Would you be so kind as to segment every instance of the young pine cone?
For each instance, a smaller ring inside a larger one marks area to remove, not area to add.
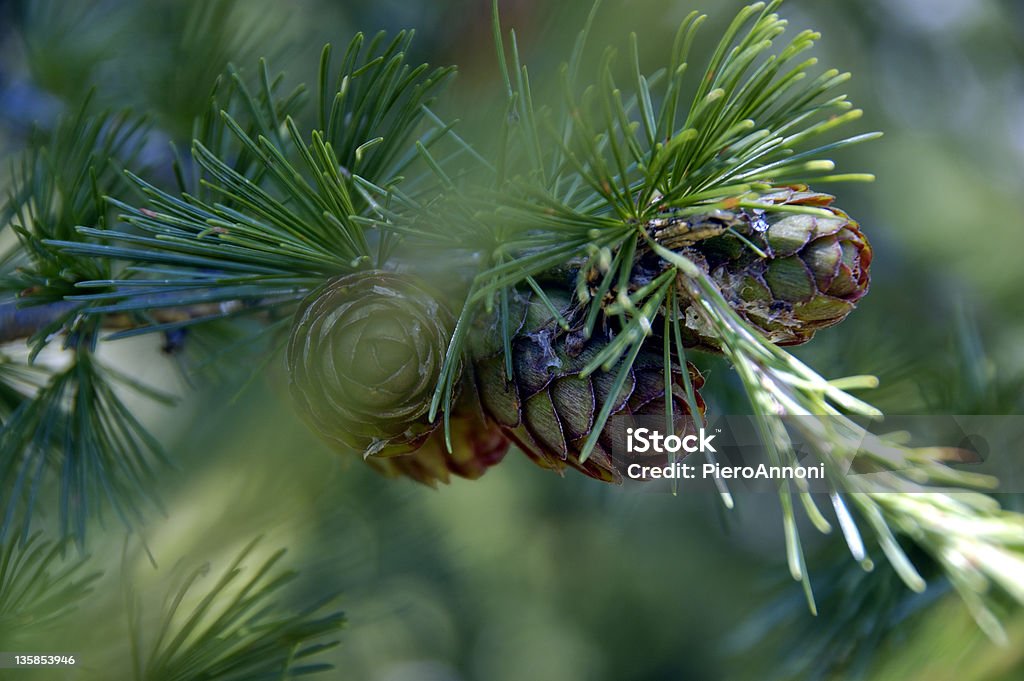
[[[327,441],[362,452],[365,456],[401,454],[418,447],[434,429],[425,418],[453,324],[451,314],[415,280],[381,271],[369,271],[334,278],[305,298],[296,314],[286,354],[292,395],[316,431]]]
[[[868,292],[872,250],[858,224],[842,211],[830,206],[834,197],[808,190],[806,186],[795,186],[761,197],[764,204],[810,206],[826,210],[830,216],[750,210],[720,211],[681,224],[655,225],[654,238],[686,255],[706,269],[732,307],[771,341],[780,345],[792,345],[806,342],[820,329],[839,323],[854,309],[856,302]],[[718,341],[693,310],[688,310],[685,322],[693,344],[712,350],[718,350]],[[749,244],[759,247],[766,257],[762,257]]]
[[[320,436],[333,445],[358,452],[377,470],[388,475],[405,475],[429,485],[448,480],[450,473],[474,479],[502,459],[510,444],[498,428],[486,422],[470,400],[459,400],[451,418],[453,453],[447,452],[438,423],[428,421],[428,412],[454,326],[453,316],[435,293],[413,276],[382,271],[367,271],[336,277],[308,295],[297,311],[286,354],[292,395],[302,414]]]
[[[472,364],[478,393],[485,413],[538,465],[558,471],[571,467],[601,481],[621,482],[621,475],[612,456],[613,429],[609,420],[588,459],[581,461],[581,451],[606,400],[614,399],[611,415],[664,416],[666,410],[662,343],[648,341],[639,354],[619,395],[610,395],[620,365],[584,377],[581,372],[613,337],[609,329],[596,329],[592,338],[583,339],[569,292],[549,289],[545,291],[556,308],[570,323],[570,331],[561,328],[548,306],[530,294],[518,294],[510,307],[512,378],[506,377],[506,359],[498,325],[493,321],[477,331]],[[693,427],[680,368],[673,365],[672,401],[678,432]],[[686,368],[696,391],[704,380],[690,363]],[[705,407],[698,393],[696,401],[702,414]]]

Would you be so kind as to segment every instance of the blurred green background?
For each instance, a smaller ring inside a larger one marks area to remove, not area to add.
[[[207,561],[221,569],[254,535],[266,535],[261,551],[289,546],[288,562],[303,574],[288,596],[299,602],[340,588],[349,625],[327,658],[337,667],[324,678],[384,681],[537,681],[813,678],[1007,680],[1024,678],[1024,617],[1008,617],[1009,646],[991,645],[939,579],[924,596],[912,597],[883,564],[865,579],[844,555],[840,539],[804,532],[820,614],[810,617],[797,584],[788,580],[777,501],[772,495],[738,494],[738,509],[726,514],[714,497],[672,497],[611,489],[572,473],[561,479],[514,455],[477,482],[458,480],[436,492],[407,481],[383,480],[353,457],[340,458],[308,433],[292,411],[280,362],[274,362],[240,395],[244,369],[194,391],[155,338],[114,343],[103,352],[150,384],[177,387],[183,405],[169,412],[141,402],[138,409],[181,464],[162,483],[167,516],[150,518],[145,536],[156,570],[134,537],[128,544],[115,517],[90,529],[91,566],[105,571],[93,595],[39,645],[79,652],[86,667],[65,678],[128,678],[128,639],[122,586],[128,579],[146,594],[150,615],[181,571]],[[827,377],[874,372],[883,386],[866,398],[890,413],[1008,414],[1021,412],[1024,341],[1024,4],[1013,0],[788,0],[781,9],[794,29],[820,30],[820,62],[855,74],[846,91],[865,114],[859,129],[885,131],[882,140],[841,152],[840,169],[878,174],[875,184],[832,187],[842,208],[861,222],[875,249],[872,292],[843,326],[825,332],[797,353]],[[216,2],[165,0],[0,1],[0,154],[13,157],[35,124],[45,128],[95,86],[100,103],[148,113],[165,139],[151,144],[154,160],[163,158],[166,140],[185,140],[212,82],[229,60],[246,68],[265,55],[293,81],[313,83],[322,43],[346,44],[354,32],[414,27],[416,58],[461,68],[440,109],[463,120],[467,137],[494,113],[502,95],[490,31],[490,4],[483,0],[346,2],[323,0]],[[596,21],[591,45],[626,47],[630,30],[641,36],[642,60],[653,72],[667,56],[677,23],[694,8],[711,14],[695,54],[705,54],[741,4],[734,2],[607,0]],[[536,88],[551,87],[591,4],[511,0],[502,3],[504,25],[515,28]],[[745,412],[738,384],[726,364],[707,358],[705,398],[717,413]],[[217,15],[200,39],[186,29],[203,4]]]

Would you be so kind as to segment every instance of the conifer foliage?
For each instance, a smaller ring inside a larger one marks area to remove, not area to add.
[[[380,471],[434,484],[455,475],[476,479],[518,448],[542,467],[618,482],[610,445],[610,418],[622,414],[659,416],[676,430],[702,425],[706,409],[701,393],[716,389],[690,362],[698,351],[722,354],[742,380],[767,451],[775,464],[795,463],[794,434],[809,443],[827,473],[833,514],[855,560],[868,567],[879,549],[912,590],[925,585],[901,544],[910,541],[940,564],[983,626],[1000,635],[988,603],[998,591],[1024,601],[1024,521],[979,493],[949,493],[937,487],[975,488],[992,482],[947,467],[939,450],[915,450],[866,434],[851,416],[875,416],[874,408],[840,388],[869,388],[870,377],[829,381],[784,350],[845,319],[869,289],[872,229],[838,209],[824,184],[873,179],[866,173],[836,173],[831,153],[879,134],[842,135],[862,115],[840,91],[850,74],[819,68],[808,52],[820,36],[811,30],[789,37],[777,1],[743,7],[709,55],[691,50],[704,16],[689,14],[653,72],[641,64],[638,35],[594,60],[585,27],[557,75],[560,95],[547,102],[536,96],[513,33],[505,34],[495,4],[494,28],[505,106],[479,144],[435,113],[435,102],[454,70],[409,63],[410,34],[357,36],[343,49],[324,47],[313,91],[288,91],[266,61],[226,70],[194,124],[191,149],[155,159],[144,154],[150,123],[87,103],[34,143],[14,167],[14,187],[1,213],[9,249],[0,256],[0,341],[26,344],[30,352],[0,361],[0,539],[28,532],[41,506],[60,508],[60,532],[85,545],[87,520],[109,507],[131,528],[156,501],[150,491],[168,456],[123,400],[120,385],[163,399],[95,357],[97,345],[144,333],[180,334],[217,325],[236,326],[242,347],[286,366],[297,409],[321,436],[347,455],[357,454]],[[832,526],[807,488],[785,481],[777,490],[784,514],[790,571],[814,604],[796,523],[797,507],[823,532]],[[183,641],[160,639],[140,678],[189,678]],[[340,618],[299,619],[281,629],[300,658],[320,650],[299,643],[340,623]],[[220,659],[240,679],[247,669],[229,648],[198,644],[194,659]],[[32,358],[57,345],[71,356],[64,368],[44,368]],[[287,659],[270,637],[256,638],[267,651],[266,675]],[[779,416],[829,416],[829,427],[794,426]],[[852,464],[871,468],[871,481],[845,474]],[[55,499],[39,492],[52,477],[60,481]],[[221,621],[229,638],[248,636]]]

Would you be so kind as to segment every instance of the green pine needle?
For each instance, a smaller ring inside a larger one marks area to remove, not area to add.
[[[86,347],[78,347],[70,367],[56,373],[9,416],[0,435],[0,487],[5,505],[0,510],[0,538],[18,530],[27,535],[45,490],[56,489],[62,535],[75,537],[81,546],[86,538],[87,520],[102,513],[104,509],[112,510],[127,527],[137,526],[144,513],[144,505],[161,508],[153,493],[159,471],[170,464],[162,448],[125,405],[115,386],[119,384],[150,398],[167,402],[169,398],[101,364]]]
[[[136,681],[191,681],[195,679],[217,679],[221,681],[241,681],[290,679],[331,670],[332,666],[312,659],[338,644],[321,640],[339,631],[345,621],[341,612],[323,612],[336,597],[332,596],[297,610],[283,608],[279,603],[297,573],[277,568],[286,551],[279,549],[257,567],[246,570],[245,562],[252,558],[259,541],[258,537],[243,549],[230,565],[189,612],[182,611],[182,604],[200,584],[209,571],[208,565],[189,573],[179,588],[168,598],[155,636],[145,637],[146,628],[142,626],[141,597],[128,586],[128,600],[131,610],[131,639]]]
[[[0,645],[10,648],[25,644],[26,636],[47,630],[79,607],[80,603],[91,591],[101,573],[85,573],[89,557],[65,558],[68,547],[66,542],[47,541],[38,532],[27,537],[9,536],[0,542]]]

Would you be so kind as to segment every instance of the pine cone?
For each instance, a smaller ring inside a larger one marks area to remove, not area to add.
[[[447,451],[442,430],[426,419],[455,321],[437,295],[414,276],[381,271],[369,271],[337,277],[309,295],[302,303],[296,315],[287,352],[292,394],[304,416],[325,440],[344,449],[360,451],[369,465],[387,476],[403,475],[429,485],[449,481],[451,473],[474,480],[502,459],[511,444],[498,427],[485,420],[470,390],[463,390],[451,418],[452,453]]]
[[[872,251],[858,224],[843,212],[830,206],[834,197],[795,186],[761,197],[765,204],[814,206],[829,211],[832,217],[753,210],[720,211],[696,222],[720,226],[718,235],[688,243],[683,250],[686,255],[706,268],[726,299],[739,314],[764,333],[769,340],[780,345],[792,345],[806,342],[820,329],[839,323],[854,309],[856,302],[868,292]],[[719,344],[711,331],[705,327],[694,310],[689,310],[685,322],[696,344],[715,351]],[[764,251],[766,258],[760,256],[737,236],[725,231],[726,226],[737,232]]]
[[[529,294],[518,294],[511,306],[512,328],[512,380],[507,380],[503,342],[495,322],[478,330],[473,355],[473,370],[483,410],[537,464],[560,472],[569,466],[601,481],[618,482],[622,479],[612,455],[613,429],[607,424],[588,460],[580,462],[580,452],[604,403],[608,400],[619,367],[585,377],[580,372],[613,337],[609,329],[597,330],[591,339],[584,339],[577,323],[568,331],[561,329],[548,307]],[[660,342],[648,342],[636,360],[621,393],[616,396],[611,415],[660,416],[665,414],[664,368]],[[679,431],[692,426],[680,369],[673,366],[673,410]],[[579,322],[568,291],[546,290],[553,304],[569,322]],[[695,390],[704,383],[694,366],[687,366]],[[705,407],[698,394],[697,401],[702,414]]]
[[[453,326],[451,313],[424,285],[408,275],[376,271],[339,276],[308,296],[297,313],[287,353],[293,397],[316,431],[330,443],[363,452],[366,462],[386,475],[403,475],[429,485],[449,481],[452,474],[474,480],[503,458],[512,440],[538,465],[559,471],[571,466],[596,479],[618,482],[622,479],[612,458],[613,428],[606,424],[589,459],[580,462],[581,449],[611,391],[618,367],[583,378],[581,371],[614,336],[606,326],[585,340],[579,328],[580,311],[572,305],[569,291],[556,287],[547,293],[563,316],[577,323],[568,331],[562,329],[548,307],[530,294],[514,293],[511,307],[513,380],[506,380],[503,347],[495,319],[480,322],[472,346],[473,372],[465,377],[451,418],[452,452],[446,450],[442,429],[427,421],[428,407]],[[665,415],[664,372],[659,341],[640,352],[613,407],[611,415]],[[692,424],[680,370],[674,366],[673,409],[680,432]],[[687,365],[695,388],[704,382],[696,369]]]
[[[454,324],[450,311],[421,282],[409,276],[380,271],[368,271],[337,277],[313,292],[299,305],[286,354],[293,398],[316,431],[329,442],[362,452],[364,456],[396,456],[416,450],[436,428],[427,419],[431,397],[436,386]]]

